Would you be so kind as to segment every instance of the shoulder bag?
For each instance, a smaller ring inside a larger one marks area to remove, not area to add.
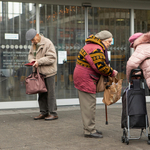
[[[102,75],[101,75],[97,83],[96,88],[96,92],[98,93],[99,92],[103,92],[105,89],[108,83],[108,77],[106,77]]]

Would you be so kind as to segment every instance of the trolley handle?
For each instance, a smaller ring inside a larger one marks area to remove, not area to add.
[[[132,81],[132,77],[141,77],[139,78],[143,81],[141,82],[144,82],[143,70],[138,68],[136,69],[132,69],[130,73],[129,80],[130,83]],[[137,74],[137,75],[133,73],[138,73],[136,72],[141,72],[141,74]]]

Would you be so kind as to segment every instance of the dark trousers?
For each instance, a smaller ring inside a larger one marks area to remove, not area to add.
[[[38,97],[39,106],[41,114],[45,115],[46,114],[56,114],[57,116],[56,110],[57,112],[57,107],[55,93],[55,74],[54,76],[50,76],[52,77],[45,78],[45,82],[47,89],[48,92],[43,93],[39,93],[39,99]]]

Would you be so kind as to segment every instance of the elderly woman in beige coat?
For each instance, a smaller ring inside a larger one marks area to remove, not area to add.
[[[55,48],[52,42],[47,38],[39,34],[36,33],[38,32],[34,29],[31,29],[26,32],[26,38],[27,40],[31,40],[32,44],[28,57],[28,61],[31,62],[35,61],[33,65],[33,66],[39,70],[39,72],[45,75],[45,82],[47,89],[48,92],[44,93],[39,93],[39,97],[38,99],[40,110],[40,115],[34,118],[36,120],[43,119],[47,120],[51,120],[58,119],[57,110],[56,100],[55,95],[55,76],[57,72],[57,57]]]

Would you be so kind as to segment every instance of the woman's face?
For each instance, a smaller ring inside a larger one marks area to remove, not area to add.
[[[112,38],[109,38],[105,40],[102,40],[103,43],[107,49],[108,49],[111,44],[113,40]]]

